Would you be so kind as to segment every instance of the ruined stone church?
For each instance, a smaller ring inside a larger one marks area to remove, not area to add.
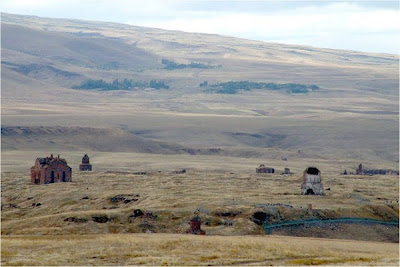
[[[53,157],[52,153],[50,157],[42,158],[36,158],[35,165],[31,167],[31,183],[36,184],[45,184],[59,182],[72,182],[72,170],[67,164],[66,160],[59,157]]]

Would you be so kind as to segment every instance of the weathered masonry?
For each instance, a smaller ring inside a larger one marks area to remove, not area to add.
[[[66,160],[59,157],[53,157],[52,153],[50,157],[42,158],[36,158],[35,165],[31,167],[31,183],[36,184],[45,184],[59,182],[72,182],[72,170],[67,164]]]
[[[303,181],[301,185],[301,194],[304,195],[324,195],[322,182],[321,181],[321,173],[317,168],[313,167],[309,167],[304,171],[303,176]]]
[[[263,164],[262,164],[257,168],[256,169],[256,173],[273,173],[275,172],[274,168],[271,168],[267,167]]]
[[[82,159],[82,163],[79,166],[79,170],[82,171],[92,171],[92,165],[88,162],[90,161],[88,156],[89,155],[85,154]]]

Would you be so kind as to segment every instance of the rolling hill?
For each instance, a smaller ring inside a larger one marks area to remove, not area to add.
[[[338,160],[344,159],[397,166],[398,157],[398,55],[379,54],[262,42],[216,35],[179,32],[113,23],[63,19],[53,19],[2,13],[2,127],[48,127],[84,127],[126,131],[134,138],[150,143],[158,142],[167,143],[172,147],[201,150],[215,148],[223,150],[225,156],[280,158],[297,150],[302,151],[297,157]],[[248,81],[256,83],[315,85],[320,89],[303,94],[272,90],[239,90],[230,95],[212,92],[211,86],[229,81]],[[145,84],[153,80],[165,82],[170,89],[135,87],[122,90],[98,90],[71,89],[91,79],[109,82],[126,79]],[[15,142],[24,138],[24,149],[34,149],[44,145],[50,148],[78,149],[68,145],[72,140],[90,138],[89,132],[81,131],[79,136],[66,134],[52,143],[36,143],[23,134],[17,138],[4,136],[3,144],[6,149],[22,149]],[[140,152],[133,140],[131,145],[121,147],[109,138],[104,138],[102,144],[81,148],[104,151],[114,150]],[[180,68],[167,68],[164,62],[172,62]],[[148,152],[158,153],[159,149],[149,149]],[[271,149],[281,152],[270,154]],[[206,80],[208,85],[200,86]]]
[[[399,257],[398,249],[399,179],[394,175],[340,175],[345,168],[350,174],[361,163],[368,169],[399,169],[399,57],[395,55],[270,43],[209,34],[188,33],[106,22],[46,18],[1,13],[1,47],[2,247],[2,265],[110,264],[117,265],[139,264],[162,265],[311,265],[318,264],[397,265]],[[71,183],[30,184],[30,170],[36,157],[45,157],[51,154],[58,155],[67,160],[73,171]],[[307,166],[316,166],[321,171],[325,195],[300,195],[301,175]],[[324,221],[317,224],[274,229],[273,236],[266,236],[265,225],[310,219]],[[184,235],[193,216],[200,216],[207,236]],[[77,172],[82,156],[88,153],[94,172]],[[275,168],[275,174],[257,174],[254,169],[261,164]],[[350,224],[328,220],[350,218],[364,220]],[[292,174],[279,174],[288,167]]]

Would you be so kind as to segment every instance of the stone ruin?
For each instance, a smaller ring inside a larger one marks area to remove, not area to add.
[[[79,170],[82,171],[92,171],[92,166],[89,162],[89,158],[87,154],[85,154],[82,159],[82,163],[79,166]]]
[[[315,167],[309,167],[304,171],[303,176],[303,181],[301,185],[301,194],[304,195],[324,195],[323,188],[323,186],[321,182],[321,172]]]
[[[257,168],[256,169],[256,173],[275,173],[275,172],[274,168],[271,168],[267,167],[263,164],[262,164]]]
[[[186,173],[186,169],[181,169],[183,170],[179,170],[172,172],[175,174],[182,174]]]
[[[66,160],[59,157],[53,157],[52,153],[50,157],[42,158],[36,158],[35,165],[31,167],[31,183],[36,184],[45,184],[59,182],[72,182],[72,170],[67,164]]]
[[[356,170],[356,174],[359,175],[399,175],[399,171],[396,171],[388,169],[364,169],[362,164],[360,164]]]
[[[364,173],[362,164],[359,164],[358,168],[356,170],[356,174],[358,175],[362,175]]]
[[[196,216],[192,218],[189,223],[190,224],[190,228],[187,232],[187,233],[192,234],[200,235],[204,235],[206,234],[204,230],[201,229],[201,224],[202,222],[199,216]]]
[[[284,171],[281,173],[284,175],[290,175],[291,173],[289,168],[284,168]]]

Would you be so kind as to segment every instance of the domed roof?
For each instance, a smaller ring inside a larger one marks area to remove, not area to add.
[[[82,163],[85,164],[89,164],[89,158],[87,154],[85,154],[82,159]]]

